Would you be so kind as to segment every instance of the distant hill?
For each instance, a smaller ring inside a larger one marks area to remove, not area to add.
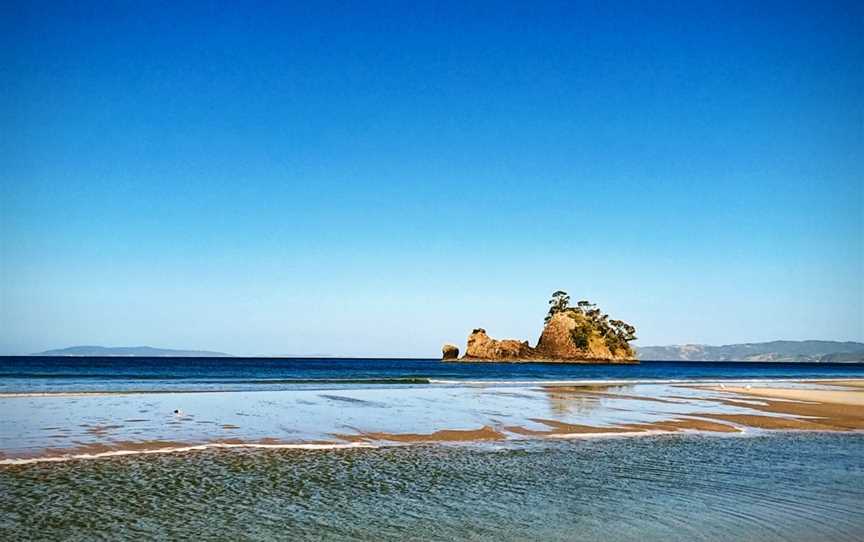
[[[150,346],[124,347],[79,346],[71,347],[30,354],[36,356],[68,356],[105,357],[231,357],[230,354],[218,352],[190,350],[178,350],[148,347]]]
[[[777,341],[716,346],[695,344],[637,347],[637,354],[641,360],[671,361],[739,361],[762,362],[864,362],[864,343],[811,340],[804,341]]]

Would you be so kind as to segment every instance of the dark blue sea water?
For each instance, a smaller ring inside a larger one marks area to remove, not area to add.
[[[864,378],[864,364],[716,362],[643,362],[637,365],[579,364],[446,363],[428,359],[189,358],[54,357],[0,357],[0,393],[72,391],[110,391],[275,390],[308,387],[336,388],[341,387],[444,384],[482,382],[519,383],[538,381],[639,381],[758,380]]]

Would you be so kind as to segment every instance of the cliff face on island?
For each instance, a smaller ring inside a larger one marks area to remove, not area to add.
[[[466,352],[461,361],[512,361],[529,362],[533,361],[581,363],[638,363],[636,356],[628,341],[635,340],[635,328],[624,322],[610,319],[592,304],[581,300],[576,307],[569,307],[569,297],[563,292],[556,292],[550,302],[551,307],[536,347],[531,347],[528,342],[512,339],[491,339],[483,328],[474,329],[468,338]]]
[[[594,328],[585,316],[575,313],[567,312],[554,315],[546,324],[537,345],[536,350],[541,356],[549,358],[572,359],[583,359],[614,362],[636,360],[635,353],[626,341],[620,341],[616,343],[604,336],[600,330]]]
[[[463,359],[519,359],[532,356],[534,351],[529,345],[527,341],[521,341],[510,339],[498,340],[490,338],[486,333],[485,329],[479,328],[473,330],[467,341],[467,348],[466,353]]]

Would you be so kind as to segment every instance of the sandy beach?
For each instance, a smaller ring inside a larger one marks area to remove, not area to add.
[[[854,390],[838,389],[809,389],[795,388],[739,386],[711,387],[715,391],[724,391],[740,395],[789,400],[855,406],[864,406],[864,394],[860,390],[864,385],[857,383],[838,383],[832,385],[854,388]]]

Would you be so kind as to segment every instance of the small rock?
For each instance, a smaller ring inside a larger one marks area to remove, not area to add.
[[[444,344],[442,348],[442,359],[447,360],[451,360],[458,359],[459,355],[459,348],[452,344]]]

